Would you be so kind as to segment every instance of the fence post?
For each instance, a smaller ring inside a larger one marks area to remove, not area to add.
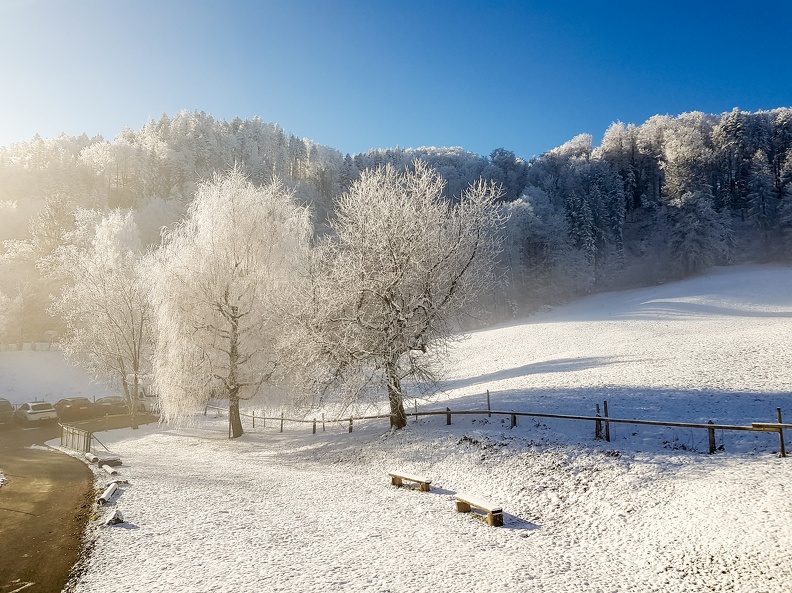
[[[317,425],[315,417],[313,420],[313,425],[312,434],[316,434]]]
[[[322,427],[324,433],[325,431],[325,415],[326,414],[322,413]]]
[[[610,443],[610,428],[609,423],[607,419],[609,415],[608,408],[608,403],[606,399],[603,403],[603,409],[604,417],[606,418],[605,423],[605,440]]]
[[[204,414],[205,417],[207,415],[208,405],[208,403],[205,407]]]
[[[418,420],[417,403],[417,399],[418,398],[414,399],[414,413],[415,411],[414,422],[418,423],[417,422]]]
[[[511,428],[513,428],[517,426],[517,423],[516,414],[512,412],[511,415]]]
[[[489,390],[486,391],[487,399],[487,404],[488,414],[488,418],[491,418],[491,411],[490,394]]]
[[[708,432],[709,452],[710,454],[714,454],[716,450],[715,432],[714,428],[707,428]],[[713,420],[709,420],[707,424],[713,424]]]
[[[353,420],[350,416],[349,423],[349,427],[348,432],[351,433],[353,432]]]
[[[451,425],[451,412],[449,407],[447,407],[446,410],[446,425]]]
[[[785,445],[784,441],[783,428],[779,427],[779,437],[780,453],[781,457],[786,457]],[[777,420],[779,424],[783,424],[782,419],[782,412],[780,406],[777,410]]]
[[[252,428],[255,428],[255,410],[253,410],[252,413]]]
[[[284,414],[285,413],[281,412],[280,426],[280,430],[281,434],[283,432],[284,418]]]
[[[599,440],[602,439],[602,420],[595,420],[595,440]],[[596,407],[596,417],[600,418],[600,406],[597,402]]]

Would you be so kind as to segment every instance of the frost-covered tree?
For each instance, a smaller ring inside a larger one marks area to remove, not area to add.
[[[139,265],[141,256],[139,235],[132,214],[113,211],[102,218],[94,211],[78,211],[76,229],[67,237],[68,242],[55,252],[57,267],[66,283],[53,305],[53,311],[60,314],[67,328],[61,339],[61,347],[66,356],[96,375],[122,386],[130,409],[135,415],[138,408],[138,393],[142,379],[148,372],[148,355],[150,351],[150,306],[148,298],[148,281],[141,276]]]
[[[228,399],[231,437],[243,434],[238,403],[256,395],[264,383],[276,378],[281,371],[291,309],[299,300],[307,273],[311,231],[309,210],[297,205],[292,193],[276,180],[262,187],[255,187],[238,168],[200,184],[185,220],[165,235],[162,246],[153,257],[149,267],[156,324],[156,345],[153,363],[154,385],[159,395],[162,414],[166,421],[181,424],[186,422],[211,399]]]
[[[748,192],[747,199],[748,203],[747,216],[754,226],[761,231],[766,248],[769,242],[768,233],[775,225],[777,221],[778,202],[774,176],[771,170],[764,151],[758,149],[752,160],[751,169],[748,179]]]
[[[680,199],[672,201],[669,205],[669,217],[670,229],[669,244],[671,259],[675,271],[685,276],[701,271],[720,262],[726,263],[730,256],[730,240],[731,230],[729,217],[716,211],[713,206],[711,195],[697,192],[684,194]]]
[[[427,357],[451,338],[458,314],[487,288],[493,276],[493,259],[499,249],[498,231],[504,220],[494,204],[501,194],[497,186],[482,181],[469,187],[457,201],[444,198],[444,180],[421,160],[416,162],[413,169],[400,172],[389,166],[364,171],[336,203],[337,218],[332,223],[335,237],[324,245],[315,294],[317,335],[334,379],[343,380],[364,375],[372,386],[386,384],[392,428],[405,427],[402,382],[407,376],[424,378],[431,374]]]

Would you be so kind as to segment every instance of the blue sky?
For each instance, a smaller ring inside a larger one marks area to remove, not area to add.
[[[342,1],[142,0],[0,0],[0,145],[42,136],[100,134],[111,140],[125,126],[138,130],[147,120],[184,109],[203,111],[219,119],[258,117],[281,125],[286,131],[350,153],[388,147],[459,146],[483,155],[501,146],[527,158],[558,146],[579,133],[592,133],[597,144],[612,121],[642,123],[654,114],[675,114],[696,110],[717,114],[736,107],[752,111],[792,105],[792,3],[785,0],[748,2],[676,0],[502,2],[381,0]]]

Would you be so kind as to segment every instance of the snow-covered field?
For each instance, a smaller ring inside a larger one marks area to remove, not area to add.
[[[312,436],[309,425],[250,429],[240,440],[228,441],[225,419],[208,416],[193,429],[180,431],[153,426],[98,435],[124,461],[120,477],[129,481],[111,503],[123,513],[127,524],[93,529],[95,544],[75,590],[82,592],[149,591],[430,591],[434,592],[569,591],[687,592],[692,591],[789,592],[792,588],[792,458],[779,459],[777,435],[729,432],[716,435],[726,452],[708,456],[706,431],[612,424],[613,442],[594,441],[591,422],[522,419],[512,431],[498,416],[457,416],[449,427],[442,416],[410,421],[406,430],[390,434],[384,421],[360,422],[350,435],[342,425]],[[444,392],[431,402],[419,402],[421,409],[480,409],[486,406],[485,390],[490,389],[493,409],[592,415],[595,403],[608,399],[613,417],[745,424],[773,420],[778,406],[792,419],[789,366],[792,359],[792,267],[766,266],[718,270],[694,280],[622,293],[599,295],[516,324],[478,332],[453,347]],[[477,494],[504,506],[505,526],[494,529],[466,514],[455,514],[452,496],[456,491]],[[391,487],[387,472],[396,467],[433,478],[431,493]]]

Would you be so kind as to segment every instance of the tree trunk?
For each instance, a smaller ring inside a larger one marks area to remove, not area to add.
[[[241,436],[243,432],[239,408],[239,398],[235,395],[231,395],[229,398],[229,422],[231,438],[237,438]]]
[[[239,340],[239,316],[238,307],[232,306],[230,309],[231,313],[229,317],[230,324],[229,373],[227,383],[230,387],[229,394],[229,422],[231,438],[239,438],[243,433],[239,408],[239,403],[238,366],[239,356],[238,352]]]
[[[396,363],[388,363],[386,367],[388,386],[388,393],[390,408],[390,424],[391,428],[400,429],[404,428],[407,423],[400,383],[397,372],[397,367]]]

